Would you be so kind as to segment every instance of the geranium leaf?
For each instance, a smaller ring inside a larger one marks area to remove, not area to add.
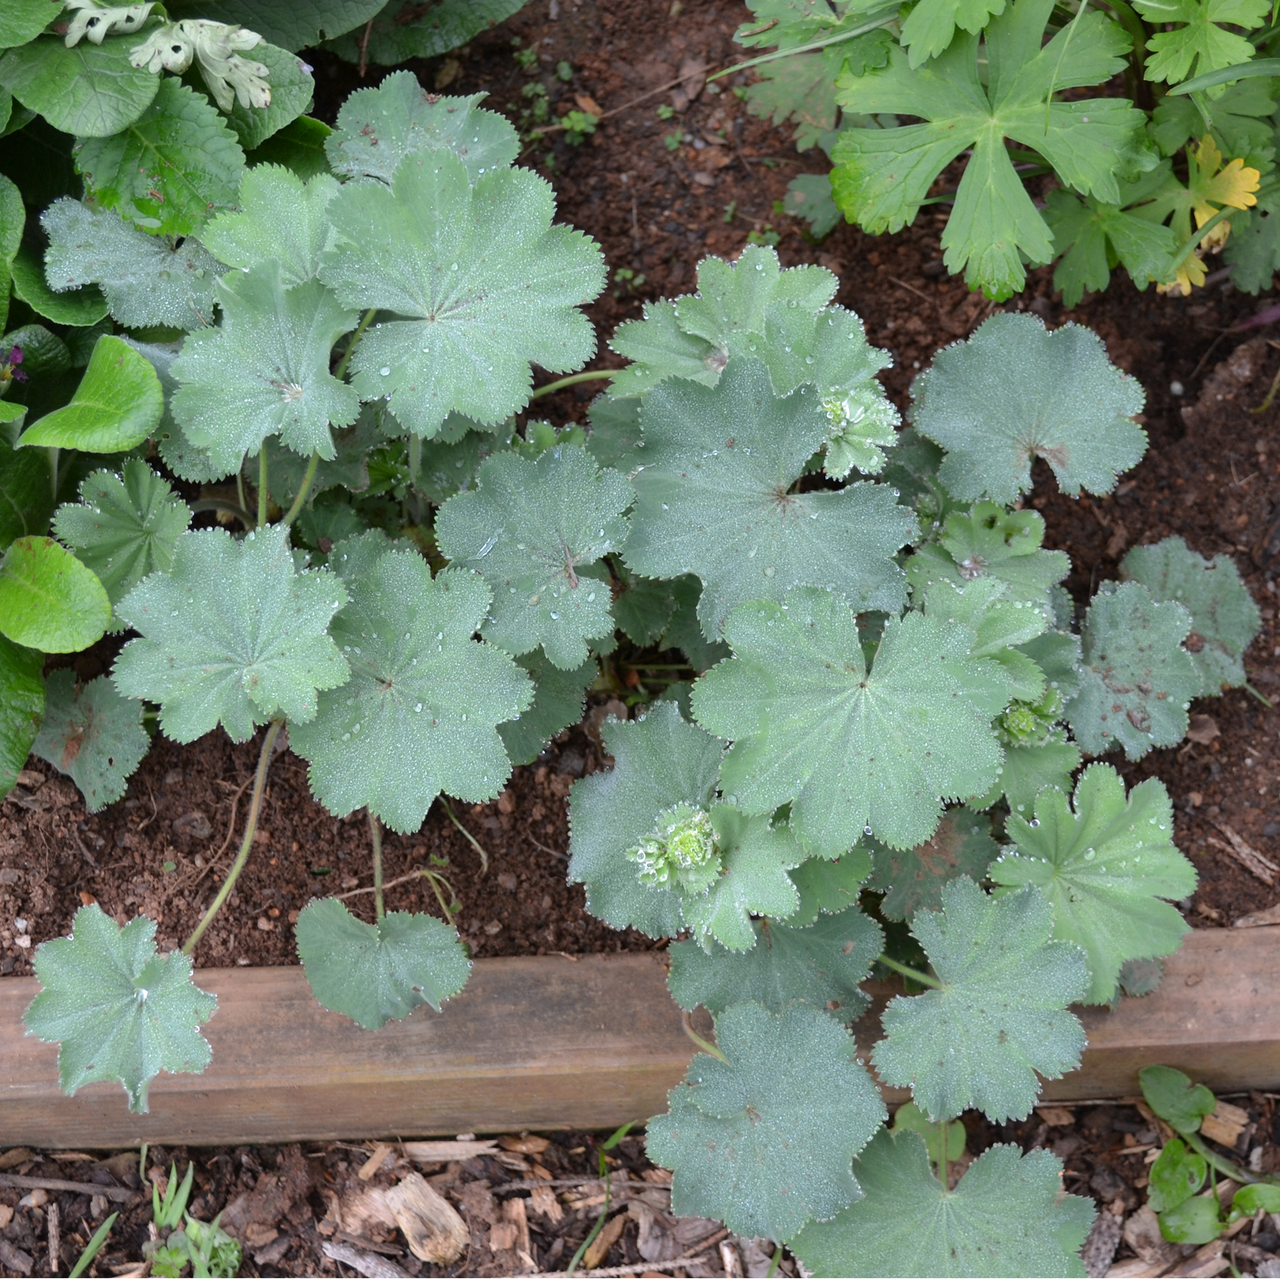
[[[574,670],[564,671],[552,664],[540,650],[517,658],[517,664],[529,674],[534,683],[534,699],[528,710],[497,726],[512,765],[531,764],[552,738],[581,719],[587,688],[599,673],[599,664],[591,657]]]
[[[859,844],[837,859],[811,858],[789,873],[800,894],[800,905],[787,922],[787,927],[801,927],[814,923],[821,914],[838,914],[859,901],[860,889],[872,872],[872,859],[866,848]]]
[[[42,989],[23,1015],[26,1028],[44,1042],[59,1041],[59,1075],[62,1088],[73,1095],[81,1086],[96,1081],[119,1081],[128,1094],[130,1111],[147,1113],[149,1083],[160,1071],[200,1073],[208,1066],[212,1052],[198,1028],[214,1014],[216,998],[193,985],[191,959],[177,950],[161,958],[154,947],[155,922],[140,915],[121,928],[95,904],[77,910],[70,936],[46,942],[37,949],[33,966]]]
[[[22,537],[11,543],[0,560],[0,632],[16,643],[51,653],[77,652],[90,646],[103,635],[111,619],[111,604],[102,583],[73,554],[48,537]]]
[[[685,924],[676,888],[646,885],[637,877],[636,866],[625,854],[653,831],[661,814],[682,803],[705,811],[713,797],[723,748],[715,738],[683,720],[675,703],[657,702],[642,721],[603,724],[604,745],[615,762],[613,770],[594,774],[573,784],[570,794],[570,882],[585,884],[588,910],[616,928],[633,927],[652,937],[675,935]]]
[[[643,404],[644,466],[633,479],[637,497],[624,559],[632,571],[651,578],[696,574],[704,585],[697,612],[706,638],[716,639],[731,609],[747,600],[781,600],[795,584],[820,583],[842,594],[855,609],[899,610],[904,594],[904,579],[892,556],[914,534],[914,520],[887,486],[861,482],[837,491],[789,492],[827,436],[831,425],[812,388],[803,386],[785,398],[774,395],[766,368],[755,359],[734,360],[713,389],[680,380],[650,391]]]
[[[19,439],[19,447],[66,447],[94,453],[117,453],[135,448],[156,430],[164,410],[163,390],[152,365],[123,339],[104,333],[95,343],[90,361],[70,403],[35,421]]]
[[[1092,978],[1087,1001],[1101,1004],[1113,998],[1122,964],[1128,960],[1173,954],[1189,927],[1178,910],[1167,901],[1189,897],[1196,887],[1196,870],[1172,843],[1172,805],[1159,779],[1146,779],[1125,798],[1124,782],[1108,764],[1094,764],[1084,771],[1076,785],[1073,808],[1058,788],[1042,791],[1036,799],[1034,821],[1012,814],[1006,821],[1006,834],[1017,846],[1017,856],[1000,858],[988,873],[997,884],[1007,886],[1036,885],[1054,906],[1054,937],[1076,943],[1085,950]]]
[[[220,213],[205,226],[202,235],[207,250],[226,265],[243,269],[254,267],[271,257],[279,260],[281,284],[288,288],[316,277],[320,258],[331,234],[326,214],[327,205],[339,186],[337,180],[325,172],[305,182],[283,166],[261,163],[245,173],[239,188],[236,211]]]
[[[896,996],[882,1015],[886,1036],[871,1055],[879,1076],[888,1084],[911,1088],[915,1103],[933,1120],[950,1119],[975,1106],[997,1123],[1029,1114],[1040,1088],[1037,1074],[1054,1080],[1077,1066],[1085,1042],[1083,1028],[1066,1006],[1083,998],[1090,985],[1084,953],[1073,943],[1051,940],[1054,914],[1048,901],[1033,887],[997,899],[986,894],[966,877],[957,877],[942,889],[942,911],[916,911],[910,929],[926,952],[941,986],[914,997]]]
[[[439,1011],[443,1003],[463,990],[472,966],[455,930],[430,915],[391,911],[373,926],[354,917],[345,905],[333,898],[313,899],[300,913],[296,928],[297,948],[313,993],[321,1006],[347,1016],[366,1029],[376,1029],[392,1019],[405,1019],[417,1005],[426,1004]]]
[[[348,665],[326,630],[333,615],[347,601],[343,584],[328,570],[296,572],[285,527],[275,526],[252,532],[238,542],[219,529],[187,532],[178,541],[170,571],[152,573],[119,602],[117,614],[142,635],[124,646],[112,671],[117,689],[126,696],[161,703],[161,728],[177,742],[189,742],[222,724],[235,742],[247,740],[255,726],[281,714],[290,718],[290,728],[315,716],[317,691],[341,685],[349,678]]]
[[[726,799],[750,813],[766,813],[790,801],[792,830],[810,851],[836,857],[859,841],[865,829],[896,849],[920,845],[934,833],[945,798],[963,798],[986,791],[1002,758],[986,712],[969,698],[968,686],[984,680],[985,668],[967,657],[973,634],[964,628],[915,613],[888,622],[869,673],[854,616],[840,598],[818,588],[801,588],[792,592],[784,606],[763,602],[742,605],[730,618],[725,634],[736,656],[703,676],[694,687],[693,707],[700,724],[733,743],[721,773]]]
[[[1091,330],[1069,324],[1050,332],[1033,315],[1005,312],[987,319],[969,341],[943,349],[914,385],[915,405],[912,416],[916,429],[948,450],[939,477],[950,492],[963,499],[990,498],[1009,505],[1031,487],[1031,462],[1041,456],[1051,465],[1061,489],[1068,494],[1111,492],[1118,474],[1136,465],[1146,450],[1147,433],[1132,420],[1145,401],[1139,383],[1110,364],[1100,340]]]
[[[173,77],[162,76],[155,98],[137,119],[108,137],[82,139],[75,154],[77,169],[85,177],[88,190],[102,207],[118,211],[123,218],[158,235],[185,236],[198,231],[215,211],[233,205],[244,169],[244,151],[214,104]]]
[[[1181,537],[1173,536],[1155,544],[1131,548],[1120,565],[1121,578],[1144,584],[1156,601],[1178,601],[1190,612],[1192,629],[1183,644],[1200,676],[1200,695],[1206,696],[1220,693],[1224,687],[1238,687],[1247,681],[1242,656],[1261,626],[1261,615],[1230,556],[1221,555],[1208,559],[1189,549]]]
[[[877,925],[854,906],[837,914],[821,916],[816,923],[796,927],[769,918],[751,922],[757,940],[752,948],[735,953],[711,941],[709,952],[693,940],[674,943],[669,947],[670,965],[668,984],[677,1003],[690,1010],[702,1005],[715,1015],[740,1000],[753,1000],[777,1014],[798,1003],[830,1012],[847,1025],[866,1009],[869,999],[859,988],[883,946],[883,934]]]
[[[670,1112],[649,1121],[646,1145],[650,1159],[673,1170],[672,1209],[678,1215],[715,1216],[740,1235],[786,1240],[811,1218],[828,1218],[862,1194],[850,1171],[851,1161],[886,1117],[884,1105],[866,1070],[854,1059],[856,1044],[835,1018],[799,1004],[775,1015],[758,1004],[743,1001],[727,1008],[715,1019],[717,1044],[726,1061],[699,1053],[692,1062],[686,1080],[669,1093]]]
[[[1172,30],[1158,29],[1146,42],[1151,55],[1146,62],[1147,80],[1173,83],[1250,60],[1255,54],[1254,46],[1242,35],[1226,30],[1222,23],[1251,28],[1264,23],[1268,12],[1267,0],[1136,0],[1135,8],[1152,24],[1183,24]],[[1217,91],[1209,90],[1210,98],[1221,96],[1224,87],[1218,86]]]
[[[40,651],[17,644],[0,635],[0,798],[7,794],[15,784],[18,773],[23,769],[40,726],[45,702],[45,691],[42,677],[43,655]]]
[[[990,819],[962,807],[946,811],[931,839],[909,850],[895,852],[869,837],[875,868],[867,887],[885,894],[881,904],[882,915],[892,920],[909,920],[918,909],[941,909],[943,888],[956,876],[963,875],[980,882],[998,853],[998,848],[990,833]]]
[[[215,280],[225,269],[191,236],[175,248],[170,242],[132,227],[111,210],[92,210],[76,200],[64,198],[54,202],[40,217],[50,242],[44,267],[49,286],[57,293],[91,284],[101,285],[114,318],[128,327],[161,325],[188,330],[212,323]]]
[[[150,572],[171,569],[176,544],[191,522],[191,509],[141,459],[127,459],[120,475],[103,469],[87,477],[80,486],[80,503],[62,505],[54,517],[54,532],[102,581],[113,606]]]
[[[289,727],[292,748],[310,762],[309,777],[314,794],[333,814],[344,815],[363,805],[398,832],[417,831],[439,792],[481,803],[499,794],[512,770],[496,726],[526,711],[532,698],[531,681],[506,652],[473,638],[486,614],[491,592],[479,574],[449,569],[432,580],[428,563],[415,551],[390,550],[356,575],[351,562],[334,564],[345,572],[352,600],[335,619],[329,631],[353,669],[350,684],[322,695],[314,722]]]
[[[499,168],[478,178],[473,188],[463,162],[448,151],[409,156],[396,170],[391,187],[375,182],[350,182],[330,202],[327,213],[338,235],[335,245],[323,255],[320,274],[346,307],[380,307],[402,317],[368,329],[352,361],[354,384],[364,399],[390,396],[390,409],[407,430],[424,437],[435,436],[448,413],[455,410],[484,423],[497,423],[526,405],[531,384],[531,360],[556,373],[579,367],[595,349],[592,325],[577,308],[600,293],[605,280],[601,250],[582,233],[551,224],[555,203],[550,185],[528,170]]]
[[[1113,741],[1123,747],[1129,759],[1138,759],[1154,747],[1174,746],[1187,733],[1189,701],[1201,692],[1201,675],[1189,654],[1181,646],[1191,629],[1192,615],[1177,601],[1157,603],[1142,583],[1130,582],[1119,585],[1105,583],[1090,603],[1083,631],[1083,675],[1080,693],[1067,705],[1066,714],[1076,739],[1085,750],[1095,755],[1105,752]]]
[[[388,75],[376,88],[360,89],[350,95],[339,110],[334,131],[324,144],[333,172],[342,177],[375,177],[390,183],[400,162],[408,155],[424,152],[450,151],[461,161],[472,179],[510,165],[517,157],[520,144],[515,130],[504,116],[478,108],[487,95],[480,93],[461,98],[426,93],[412,72],[404,71]]]
[[[356,326],[357,314],[344,309],[318,281],[285,287],[277,260],[268,260],[250,269],[231,273],[217,283],[216,296],[224,317],[219,329],[189,335],[171,373],[182,384],[172,400],[172,415],[192,444],[208,450],[213,465],[233,471],[246,453],[256,453],[267,435],[278,434],[285,445],[301,455],[334,459],[336,451],[330,428],[350,426],[360,412],[357,392],[330,374],[330,352],[338,337]]]
[[[815,1275],[857,1274],[871,1276],[1084,1277],[1079,1255],[1095,1213],[1090,1199],[1061,1192],[1062,1163],[1047,1150],[1024,1152],[1014,1145],[995,1145],[976,1158],[952,1191],[943,1187],[930,1165],[924,1141],[918,1133],[894,1134],[886,1130],[878,1133],[853,1165],[865,1195],[830,1221],[810,1224],[789,1246]]]
[[[32,750],[73,780],[83,796],[89,813],[95,813],[124,795],[128,779],[149,749],[150,739],[142,725],[143,703],[121,697],[107,677],[101,676],[79,687],[73,671],[65,668],[52,672],[47,681],[44,719]]]
[[[45,280],[44,269],[40,259],[34,251],[21,249],[11,264],[13,293],[41,317],[59,324],[80,327],[94,326],[108,314],[109,308],[105,295],[99,286],[93,285],[56,294]]]

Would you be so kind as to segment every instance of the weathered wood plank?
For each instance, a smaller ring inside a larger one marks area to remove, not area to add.
[[[315,1005],[299,968],[205,970],[197,974],[200,985],[219,994],[220,1010],[206,1028],[215,1063],[204,1076],[161,1076],[152,1084],[150,1115],[129,1115],[119,1086],[91,1085],[69,1100],[57,1089],[56,1050],[22,1034],[21,1013],[37,989],[31,980],[0,979],[0,1145],[109,1146],[152,1142],[205,1144],[611,1126],[663,1110],[666,1091],[681,1078],[693,1051],[665,988],[663,959],[650,953],[604,957],[499,959],[478,962],[467,990],[438,1015],[422,1008],[405,1021],[368,1033]],[[1083,1011],[1090,1042],[1082,1070],[1045,1087],[1046,1101],[1136,1094],[1136,1071],[1152,1061],[1180,1067],[1216,1089],[1280,1088],[1280,1002],[1274,995],[1280,968],[1280,928],[1196,931],[1166,964],[1166,980],[1152,997],[1124,1002],[1117,1013]],[[865,1051],[878,1032],[872,1024],[858,1030]],[[888,987],[877,990],[880,1007],[893,993]]]

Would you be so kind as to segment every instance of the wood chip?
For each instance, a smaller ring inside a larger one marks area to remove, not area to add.
[[[497,1148],[493,1140],[472,1140],[427,1141],[411,1141],[402,1143],[401,1147],[405,1155],[416,1164],[427,1167],[494,1154]]]
[[[1174,1277],[1188,1278],[1215,1277],[1230,1268],[1230,1261],[1223,1252],[1225,1246],[1223,1240],[1220,1238],[1201,1247],[1190,1257],[1167,1274]]]
[[[542,1155],[551,1144],[548,1139],[535,1135],[525,1135],[521,1136],[503,1135],[498,1139],[498,1143],[505,1151],[529,1155]]]
[[[466,1223],[450,1203],[418,1173],[411,1172],[385,1193],[385,1198],[413,1254],[421,1260],[446,1266],[454,1262],[470,1245],[470,1235]]]
[[[603,1228],[585,1252],[583,1259],[583,1265],[586,1270],[592,1270],[600,1266],[606,1258],[609,1251],[622,1235],[627,1219],[627,1214],[623,1212],[617,1214],[605,1224]]]
[[[15,1147],[0,1154],[0,1170],[5,1170],[13,1168],[32,1159],[34,1153],[27,1147]]]
[[[531,1190],[530,1200],[533,1211],[543,1215],[552,1223],[559,1223],[564,1218],[564,1211],[551,1187],[536,1187]]]
[[[1112,1265],[1106,1273],[1107,1280],[1137,1280],[1158,1277],[1163,1269],[1140,1258],[1136,1257],[1126,1259]]]
[[[515,1225],[516,1229],[515,1247],[520,1252],[527,1255],[531,1252],[531,1247],[527,1217],[526,1201],[523,1197],[515,1196],[503,1202],[502,1209],[504,1220]]]
[[[349,1245],[326,1240],[322,1242],[322,1250],[327,1257],[350,1266],[365,1277],[406,1277],[408,1273],[387,1259],[357,1249]]]
[[[493,1225],[490,1230],[489,1243],[489,1248],[494,1254],[515,1249],[518,1231],[515,1222],[502,1221]]]
[[[1074,1113],[1065,1107],[1055,1106],[1043,1106],[1037,1108],[1037,1113],[1044,1122],[1052,1127],[1071,1126],[1074,1122]]]
[[[1228,1148],[1234,1147],[1242,1131],[1249,1121],[1248,1112],[1229,1103],[1219,1100],[1213,1112],[1202,1120],[1201,1131],[1203,1136]]]
[[[390,1145],[383,1143],[378,1143],[371,1154],[358,1171],[358,1179],[368,1182],[380,1168],[387,1156],[391,1154],[393,1149]]]
[[[1225,844],[1212,835],[1205,837],[1208,843],[1233,855],[1252,874],[1269,886],[1274,884],[1276,874],[1280,869],[1246,842],[1230,827],[1224,824],[1215,824],[1227,838],[1230,844]]]
[[[1239,928],[1260,927],[1275,925],[1280,925],[1280,902],[1272,907],[1260,912],[1240,917],[1233,922],[1233,927]]]

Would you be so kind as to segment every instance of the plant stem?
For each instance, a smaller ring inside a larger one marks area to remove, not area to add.
[[[246,528],[254,528],[254,518],[243,506],[225,499],[211,498],[197,500],[189,503],[190,508],[194,514],[206,511],[219,511],[228,513],[241,521]]]
[[[238,854],[219,892],[194,931],[182,948],[183,954],[190,956],[207,928],[230,894],[248,858],[260,814],[265,783],[275,741],[283,724],[283,720],[275,719],[268,726],[261,749],[243,838]]]
[[[572,1276],[587,1250],[599,1234],[605,1223],[610,1208],[611,1182],[602,1151],[599,1160],[601,1177],[604,1183],[604,1202],[599,1216],[592,1229],[574,1254],[566,1270],[566,1276]]]
[[[417,490],[421,469],[422,438],[412,432],[409,436],[407,450],[410,482],[413,489]]]
[[[883,954],[878,957],[878,962],[893,970],[898,972],[921,985],[941,990],[943,984],[935,978],[925,974],[920,971],[900,963]]]
[[[1229,217],[1240,211],[1229,205],[1220,210],[1192,235],[1182,248],[1173,262],[1171,270],[1175,273],[1195,251],[1212,230]]]
[[[264,441],[259,454],[259,472],[257,502],[257,527],[264,527],[267,522],[269,507],[268,465],[266,448]]]
[[[1212,1151],[1198,1133],[1184,1132],[1180,1134],[1191,1148],[1199,1153],[1211,1167],[1242,1185],[1253,1183],[1276,1183],[1279,1179],[1272,1177],[1259,1177]]]
[[[530,397],[531,401],[556,392],[570,386],[590,381],[612,379],[620,370],[609,369],[584,371],[558,379],[533,391]]]
[[[350,359],[366,330],[375,317],[377,308],[371,308],[364,313],[358,326],[354,332],[334,371],[334,377],[340,381],[344,378]]]
[[[56,446],[50,446],[46,450],[50,471],[51,493],[53,501],[57,503],[59,484],[58,480],[60,448]]]
[[[236,474],[236,484],[239,507],[247,513],[248,511],[248,506],[245,492],[243,476],[243,461],[241,467]]]
[[[938,1121],[940,1137],[939,1161],[940,1181],[944,1193],[948,1188],[948,1157],[947,1153],[948,1135],[948,1121],[945,1119]]]
[[[850,40],[884,26],[890,25],[897,18],[898,10],[896,6],[892,10],[882,9],[875,11],[872,16],[855,28],[843,32],[838,35],[786,50],[779,50],[732,65],[707,77],[708,84],[729,74],[783,58],[807,53]]]
[[[689,1011],[682,1011],[682,1026],[687,1036],[704,1052],[715,1057],[723,1062],[728,1063],[728,1059],[715,1045],[708,1041],[692,1028]]]
[[[288,511],[283,518],[283,523],[286,527],[292,524],[302,510],[317,471],[320,458],[318,452],[313,452],[298,492]]]
[[[479,854],[482,862],[482,874],[487,874],[489,867],[489,859],[486,851],[470,832],[460,823],[446,797],[442,793],[439,798],[449,819],[453,824]]]
[[[381,922],[384,917],[382,847],[382,834],[379,820],[371,810],[366,809],[373,852],[374,900],[376,921]]]

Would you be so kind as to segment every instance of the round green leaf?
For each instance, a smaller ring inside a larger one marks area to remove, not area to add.
[[[103,635],[111,617],[111,606],[105,589],[97,577],[51,537],[24,537],[11,544],[0,561],[0,631],[15,642],[47,652],[75,652],[88,647]]]
[[[0,47],[8,48],[23,45],[35,38],[58,16],[64,6],[61,0],[0,0]]]
[[[91,326],[108,315],[108,305],[103,292],[96,284],[58,294],[49,289],[38,255],[28,250],[21,250],[11,264],[13,293],[39,315],[56,323],[80,327]]]
[[[18,773],[24,766],[39,728],[45,702],[45,693],[41,673],[44,656],[37,651],[17,645],[0,636],[0,796],[4,796],[12,789]]]

